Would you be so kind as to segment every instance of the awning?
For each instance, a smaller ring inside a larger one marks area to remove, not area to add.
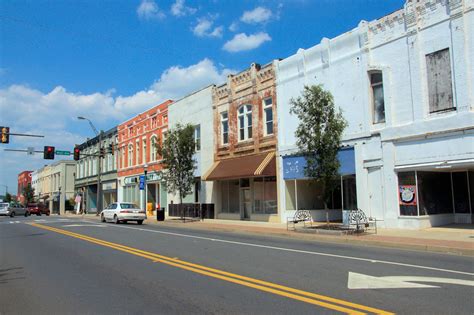
[[[276,171],[275,152],[266,153],[249,156],[245,156],[236,158],[231,158],[215,162],[211,168],[203,175],[203,180],[210,181],[226,179],[251,177],[262,176],[276,176]]]

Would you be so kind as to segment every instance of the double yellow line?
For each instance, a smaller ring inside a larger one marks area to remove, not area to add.
[[[150,260],[197,273],[203,275],[248,287],[303,302],[348,314],[364,314],[368,313],[389,315],[393,313],[370,307],[326,296],[284,286],[216,269],[180,260],[176,258],[169,257],[106,241],[60,229],[35,223],[30,225],[40,228],[79,239],[127,253],[145,258]]]

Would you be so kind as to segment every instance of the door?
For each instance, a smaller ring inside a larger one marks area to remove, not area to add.
[[[366,211],[366,215],[377,218],[377,219],[382,220],[384,219],[384,207],[383,188],[383,184],[381,176],[382,174],[382,168],[368,168],[368,186],[369,208],[367,213]]]
[[[250,188],[242,188],[241,191],[241,218],[242,220],[246,220],[250,219],[251,208],[252,206],[251,197],[251,193]]]

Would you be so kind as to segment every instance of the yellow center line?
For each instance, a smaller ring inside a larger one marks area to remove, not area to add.
[[[372,313],[379,314],[389,315],[393,313],[370,307],[326,296],[296,289],[256,279],[235,274],[228,272],[191,263],[177,259],[173,257],[169,257],[114,243],[98,239],[84,235],[35,223],[30,225],[40,228],[48,230],[80,239],[128,253],[158,262],[215,278],[234,283],[271,293],[330,309],[349,314],[365,314],[361,312],[343,307],[341,305]]]

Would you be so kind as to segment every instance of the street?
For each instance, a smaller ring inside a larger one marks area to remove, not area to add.
[[[359,314],[472,314],[474,307],[474,261],[472,257],[340,244],[333,244],[284,238],[212,231],[191,231],[171,226],[123,224],[117,225],[76,218],[34,216],[30,217],[0,217],[0,314],[116,314],[120,313],[155,314],[334,314],[342,313]]]

